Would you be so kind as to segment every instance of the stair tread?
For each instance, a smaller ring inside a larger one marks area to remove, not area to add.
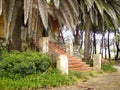
[[[67,53],[57,45],[51,42],[49,42],[50,51],[51,49],[53,53],[53,50],[56,54],[57,52],[57,55],[66,54],[68,58],[68,65],[69,69],[74,71],[83,72],[91,71],[93,68],[89,66],[91,65],[86,64],[86,62],[84,62],[80,59],[77,57],[70,55]]]

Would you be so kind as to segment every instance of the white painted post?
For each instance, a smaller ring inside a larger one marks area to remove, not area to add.
[[[48,37],[43,37],[39,40],[40,48],[43,50],[40,50],[44,53],[48,53],[49,51],[49,41]]]
[[[67,55],[60,55],[57,60],[57,69],[61,71],[62,74],[67,74],[68,76],[68,60]]]
[[[101,68],[101,58],[102,60],[101,54],[93,54],[93,69],[96,70],[100,70]]]
[[[69,39],[69,40],[65,42],[66,49],[67,50],[65,51],[71,55],[73,55],[73,43],[72,39]]]

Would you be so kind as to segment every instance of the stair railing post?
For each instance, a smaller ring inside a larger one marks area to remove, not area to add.
[[[47,37],[41,37],[39,41],[40,48],[40,52],[41,51],[44,53],[48,53],[49,51],[49,38]]]
[[[68,59],[66,54],[61,54],[63,55],[59,55],[57,59],[57,69],[61,71],[62,74],[67,74],[68,76]]]

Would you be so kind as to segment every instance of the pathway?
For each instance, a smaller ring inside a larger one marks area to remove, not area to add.
[[[120,90],[120,72],[113,72],[115,73],[103,74],[102,74],[96,77],[92,77],[90,80],[80,83],[76,84],[78,85],[69,86],[65,86],[57,88],[45,89],[43,90]],[[116,65],[119,69],[120,67],[120,60],[119,63],[115,64],[115,67]]]
[[[80,83],[82,84],[79,83],[78,85],[68,86],[65,87],[65,86],[57,88],[45,89],[43,90],[120,90],[120,72],[114,72],[116,73],[106,74],[101,75],[98,77],[94,77],[89,80],[85,82]]]

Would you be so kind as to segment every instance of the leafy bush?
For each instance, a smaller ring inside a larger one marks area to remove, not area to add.
[[[108,62],[110,63],[102,64],[102,67],[101,67],[103,71],[108,72],[113,72],[117,71],[113,66],[113,62],[112,61]]]
[[[46,55],[41,53],[28,51],[24,52],[14,51],[9,52],[11,53],[5,52],[3,52],[0,58],[0,77],[7,77],[15,79],[22,77],[26,77],[24,76],[40,72],[41,73],[46,71],[49,67],[51,63],[50,61],[50,57]]]

